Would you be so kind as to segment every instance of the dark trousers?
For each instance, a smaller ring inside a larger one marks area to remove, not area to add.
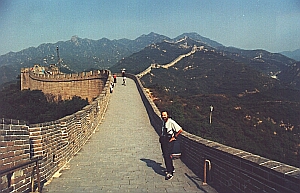
[[[165,164],[167,172],[169,173],[173,173],[174,169],[173,162],[171,156],[171,152],[173,148],[173,143],[169,142],[170,138],[166,137],[161,137],[160,139],[161,147],[162,151]]]

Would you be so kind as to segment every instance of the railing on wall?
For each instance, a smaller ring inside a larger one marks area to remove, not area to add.
[[[232,192],[286,192],[295,193],[299,191],[300,187],[300,169],[274,161],[237,149],[233,148],[211,141],[207,140],[184,131],[179,138],[182,143],[182,155],[181,160],[196,174],[200,177],[204,175],[204,166],[205,160],[209,160],[211,164],[208,181],[204,183],[221,186],[223,188],[228,189]],[[31,134],[33,142],[32,146],[33,152],[31,152],[32,156],[43,155],[42,160],[39,161],[40,181],[42,183],[50,179],[52,175],[66,164],[91,135],[91,132],[87,132],[87,128],[94,130],[96,126],[101,120],[104,114],[109,98],[109,86],[110,76],[106,83],[105,89],[98,98],[76,115],[72,115],[60,120],[49,123],[38,124],[33,127],[29,126],[25,127],[23,132],[27,135]],[[149,116],[151,123],[158,133],[161,124],[160,112],[154,103],[149,97],[140,81],[135,75],[127,74],[127,77],[133,79],[136,84]],[[47,142],[52,142],[57,140],[62,147],[56,152],[50,152]],[[2,119],[1,129],[8,127],[13,127],[13,124],[20,125],[25,124],[19,122],[11,121]],[[86,136],[82,138],[76,138],[76,134],[75,130],[81,130]],[[5,183],[3,180],[7,174],[2,174],[0,185],[8,185],[8,179]],[[59,137],[56,139],[49,138],[49,131],[52,131]],[[23,128],[16,128],[20,130]],[[84,118],[79,117],[84,116]]]
[[[210,166],[208,182],[205,178],[205,183],[207,183],[217,187],[223,191],[226,190],[230,192],[246,193],[251,192],[258,192],[281,193],[281,192],[296,193],[300,191],[300,169],[296,167],[291,166],[256,155],[215,142],[207,140],[184,131],[179,138],[181,141],[182,154],[181,159],[192,171],[200,177],[206,175],[206,172],[204,168],[205,163],[209,160]],[[145,90],[139,79],[135,75],[127,74],[128,77],[134,80],[140,93],[152,125],[158,133],[161,125],[160,112]]]
[[[60,171],[72,158],[88,140],[101,122],[105,114],[110,97],[110,93],[109,89],[111,78],[110,72],[109,72],[103,89],[99,96],[88,105],[81,110],[73,114],[57,120],[49,122],[29,125],[25,122],[9,119],[2,119],[0,126],[0,138],[1,150],[0,154],[3,162],[0,166],[0,193],[13,192],[29,192],[37,187],[39,192],[42,190],[43,184],[50,180],[55,173]],[[32,177],[29,171],[32,168],[39,172],[34,174],[36,181],[30,184],[28,179]],[[31,166],[35,161],[39,165]],[[22,169],[17,169],[21,167]]]
[[[33,165],[31,164],[35,163],[35,166],[33,167],[31,176],[30,181],[31,187],[30,191],[33,192],[37,192],[35,191],[42,192],[41,185],[39,168],[39,164],[38,162],[43,158],[39,157],[36,157],[38,158],[33,158],[32,160],[24,162],[25,163],[19,164],[10,168],[5,169],[0,171],[0,176],[2,176],[2,180],[6,177],[7,190],[10,190],[13,184],[12,182],[12,178],[14,174],[14,172],[23,170],[24,168],[28,169],[28,166]]]
[[[26,121],[20,120],[10,119],[2,118],[1,120],[1,124],[4,125],[4,124],[9,125],[26,125],[29,123]]]

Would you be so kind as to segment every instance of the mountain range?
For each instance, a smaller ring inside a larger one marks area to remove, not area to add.
[[[215,49],[227,56],[243,61],[248,60],[248,64],[258,68],[263,72],[271,75],[280,71],[283,70],[284,66],[289,66],[294,63],[294,60],[285,58],[283,55],[277,54],[273,54],[263,50],[258,50],[254,51],[248,50],[243,50],[231,47],[226,47],[219,43],[204,37],[196,33],[185,33],[173,39],[152,32],[146,35],[142,35],[134,40],[125,39],[111,40],[104,38],[98,40],[84,39],[74,36],[68,41],[60,41],[56,43],[46,43],[36,47],[31,47],[18,52],[11,52],[0,56],[0,84],[14,80],[19,75],[21,67],[30,67],[36,63],[43,65],[58,64],[58,59],[62,72],[74,72],[87,71],[93,69],[105,69],[110,68],[115,65],[120,67],[120,63],[130,56],[134,57],[145,48],[149,47],[149,45],[164,42],[175,42],[185,37],[189,37],[191,41],[195,41],[198,45],[203,44],[206,48]],[[255,58],[261,54],[265,60],[267,58],[266,64],[260,65],[264,61],[257,59],[252,59]],[[177,51],[171,56],[165,56],[166,60],[161,62],[167,62],[176,56]],[[59,51],[59,55],[57,55],[57,46]],[[283,56],[282,60],[277,58]],[[280,62],[276,63],[278,59]],[[144,63],[140,65],[147,65]],[[113,69],[117,70],[115,66]]]
[[[31,67],[35,62],[44,65],[55,64],[60,65],[61,70],[65,72],[76,72],[102,68],[105,69],[109,68],[113,73],[118,73],[122,69],[126,68],[126,73],[139,74],[141,80],[159,109],[168,109],[172,115],[186,131],[202,137],[251,152],[275,160],[299,167],[300,159],[299,149],[300,145],[300,62],[279,53],[271,53],[265,50],[247,50],[231,47],[227,47],[217,42],[201,36],[196,33],[185,33],[173,39],[154,33],[141,36],[134,40],[123,39],[117,40],[111,40],[104,38],[97,40],[84,39],[74,36],[68,41],[62,41],[55,44],[43,44],[35,48],[29,48],[15,53],[11,52],[0,57],[0,71],[1,83],[12,81],[20,72],[20,67]],[[212,123],[208,123],[210,106],[214,106]],[[56,53],[58,47],[59,57]]]
[[[300,61],[300,49],[296,49],[298,50],[290,51],[286,51],[280,53],[295,60]]]
[[[133,54],[118,61],[114,66],[110,67],[110,71],[117,72],[124,68],[130,73],[137,74],[149,67],[152,64],[156,64],[163,65],[171,62],[179,56],[190,52],[194,46],[199,47],[203,47],[203,52],[210,53],[214,53],[217,58],[221,61],[230,59],[245,65],[251,69],[273,79],[280,80],[281,84],[288,85],[296,89],[300,89],[300,79],[299,62],[278,53],[273,53],[263,50],[247,50],[231,47],[226,47],[216,42],[205,39],[200,39],[199,35],[194,33],[186,33],[188,34],[183,34],[174,39],[164,40],[163,42],[155,43],[149,45],[140,51]],[[228,70],[234,71],[234,69],[229,68]]]
[[[54,44],[49,43],[45,44],[42,44],[36,48],[32,47],[25,49],[19,52],[11,52],[4,55],[0,56],[0,84],[6,82],[13,80],[20,72],[20,68],[25,67],[31,67],[35,63],[43,65],[57,64],[59,59],[62,72],[76,72],[87,71],[91,69],[107,69],[121,59],[134,53],[142,49],[149,44],[161,41],[167,37],[152,33],[151,34],[142,36],[134,40],[123,39],[117,40],[111,40],[104,38],[97,40],[84,39],[74,36],[69,41],[60,41]],[[58,47],[59,54],[57,54],[57,49]]]
[[[300,159],[299,153],[300,135],[300,116],[299,62],[282,55],[272,53],[262,50],[243,50],[235,48],[213,47],[202,42],[186,36],[174,41],[169,40],[149,45],[142,50],[119,61],[116,65],[112,66],[111,70],[117,72],[124,67],[130,73],[139,74],[141,81],[159,109],[168,109],[172,116],[187,131],[196,135],[234,147],[275,160],[299,167]],[[210,106],[213,106],[212,123],[209,124]],[[138,73],[144,70],[145,73]]]

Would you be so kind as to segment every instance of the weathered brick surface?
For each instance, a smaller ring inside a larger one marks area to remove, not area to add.
[[[299,192],[300,188],[300,169],[295,167],[289,166],[282,163],[276,162],[254,154],[230,147],[198,137],[184,131],[180,137],[182,152],[181,160],[197,174],[201,177],[203,176],[204,160],[209,160],[211,164],[211,170],[208,174],[211,176],[211,180],[208,180],[208,183],[217,184],[223,191],[226,190],[230,192],[271,192]],[[134,76],[128,76],[133,79],[134,79],[150,117],[152,125],[159,131],[161,122],[159,111],[148,95],[138,79]]]
[[[32,72],[26,68],[21,70],[21,90],[25,89],[38,90],[42,90],[45,94],[49,94],[53,95],[55,100],[59,100],[72,99],[73,96],[79,96],[83,99],[88,99],[89,103],[93,101],[93,99],[97,98],[103,89],[107,80],[109,75],[109,71],[102,70],[72,74],[55,74],[51,75],[47,74],[36,74]]]
[[[90,137],[96,127],[101,121],[105,112],[107,104],[109,100],[109,79],[106,81],[104,89],[95,100],[82,110],[72,115],[68,116],[56,121],[32,125],[28,126],[24,125],[16,125],[21,122],[10,120],[3,120],[0,128],[1,136],[0,141],[1,169],[8,168],[34,157],[41,156],[40,166],[41,178],[43,182],[48,180],[77,153]],[[300,169],[277,162],[237,149],[233,148],[195,136],[184,131],[180,137],[182,144],[182,155],[181,160],[201,178],[203,175],[205,159],[211,163],[211,169],[208,173],[208,183],[213,185],[216,184],[224,190],[228,190],[231,192],[297,192],[300,188]],[[14,184],[9,185],[6,176],[0,176],[0,192],[25,191],[29,190],[30,182],[29,178],[32,172],[34,164],[22,170],[24,177],[15,177],[13,180]],[[156,130],[160,129],[161,123],[159,111],[153,102],[146,93],[139,80],[135,76],[127,75],[135,81],[152,123]],[[59,82],[61,78],[57,77]]]
[[[40,174],[42,182],[46,182],[74,156],[88,140],[103,117],[110,97],[109,88],[111,78],[108,71],[99,71],[99,73],[83,73],[73,77],[62,77],[58,76],[54,77],[50,77],[34,76],[26,78],[27,86],[32,86],[36,89],[41,89],[41,85],[45,86],[50,92],[61,90],[66,97],[70,96],[75,93],[83,93],[83,96],[90,99],[95,97],[95,100],[81,110],[71,115],[55,121],[37,124],[27,125],[14,125],[21,123],[25,124],[25,122],[13,120],[2,119],[2,123],[0,129],[1,136],[0,141],[1,171],[23,163],[37,157],[43,157],[39,164]],[[9,192],[29,192],[31,187],[30,180],[35,164],[33,163],[16,171],[10,176],[5,175],[0,175],[0,193]],[[40,84],[40,80],[48,83]],[[66,91],[71,89],[71,95]],[[51,79],[49,83],[46,79]],[[88,91],[84,88],[88,86]],[[35,181],[37,176],[35,174]]]
[[[7,125],[0,128],[3,137],[0,143],[0,159],[1,157],[0,171],[11,168],[15,166],[30,160],[30,155],[28,150],[29,148],[29,135],[28,126],[22,125]],[[13,190],[17,190],[18,192],[22,192],[22,189],[19,189],[19,187],[24,186],[19,181],[26,182],[26,173],[22,169],[12,174],[12,176],[8,175],[9,180],[6,175],[1,175],[0,186],[0,192],[10,192]],[[16,121],[4,121],[1,123],[19,123]]]

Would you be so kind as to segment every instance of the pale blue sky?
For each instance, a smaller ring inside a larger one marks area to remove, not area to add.
[[[123,38],[134,39],[143,34],[154,32],[173,38],[186,32],[194,32],[228,46],[233,46],[245,49],[264,49],[271,52],[292,51],[300,48],[300,0],[181,0],[59,0],[0,0],[0,55],[13,51],[16,52],[32,46],[36,47],[43,43],[52,43],[69,40],[74,35],[84,38],[97,40],[104,37],[110,39],[119,39]]]

